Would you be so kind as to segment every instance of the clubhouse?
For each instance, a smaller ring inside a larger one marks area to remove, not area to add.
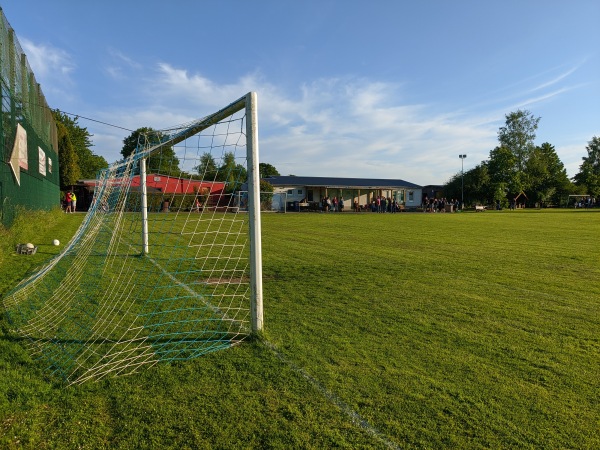
[[[422,201],[422,186],[402,180],[384,179],[292,176],[274,176],[262,179],[274,186],[274,194],[285,194],[285,202],[288,210],[318,210],[322,199],[327,197],[343,199],[344,209],[348,211],[352,209],[356,202],[362,207],[369,205],[379,196],[391,199],[406,209],[413,209],[419,207]]]

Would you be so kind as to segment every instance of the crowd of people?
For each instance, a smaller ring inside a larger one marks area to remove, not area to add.
[[[588,198],[583,198],[575,202],[575,208],[591,208],[596,206],[596,198],[594,197],[586,197]]]
[[[321,199],[321,210],[324,212],[343,212],[344,206],[344,201],[343,197],[338,198],[337,196],[331,198],[327,196]]]
[[[452,206],[451,211],[455,211],[459,209],[460,205],[460,201],[456,199],[448,200],[445,198],[431,198],[425,197],[421,206],[424,213],[425,212],[446,212],[446,206]]]
[[[352,204],[354,212],[369,211],[377,213],[396,213],[404,210],[404,206],[399,202],[391,197],[377,196],[372,199],[370,203],[364,205],[360,205],[357,199]],[[460,202],[457,198],[449,200],[445,198],[430,198],[425,197],[421,205],[423,212],[444,212],[448,210],[455,211],[460,208]],[[321,200],[321,211],[326,212],[334,212],[343,211],[344,203],[343,198],[331,197],[323,197]],[[446,208],[450,204],[452,208]]]
[[[378,196],[373,198],[370,204],[362,205],[359,204],[358,200],[353,201],[353,212],[370,211],[380,213],[395,213],[401,211],[404,207],[390,197]],[[320,204],[322,212],[343,212],[344,208],[344,199],[336,197],[331,198],[327,196],[322,198]]]
[[[370,205],[371,212],[382,213],[395,213],[401,211],[402,207],[396,200],[389,197],[382,196],[378,196],[373,198]]]

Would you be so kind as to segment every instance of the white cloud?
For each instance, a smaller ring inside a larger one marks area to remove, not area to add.
[[[37,44],[25,38],[20,38],[19,41],[23,50],[26,54],[27,60],[36,78],[47,98],[50,96],[65,99],[72,98],[74,85],[72,77],[72,73],[76,69],[76,65],[69,53],[64,50],[48,44]]]
[[[135,78],[139,75],[139,72],[143,69],[143,65],[125,54],[119,50],[110,47],[107,52],[109,58],[109,62],[103,70],[111,78],[120,82],[127,79],[128,77]]]
[[[108,51],[110,56],[115,60],[131,68],[136,69],[141,69],[144,67],[140,63],[134,60],[120,51],[116,49],[109,49]]]
[[[553,91],[533,97],[521,100],[518,104],[514,105],[509,109],[513,110],[519,108],[527,108],[532,106],[532,105],[540,103],[549,100],[562,94],[574,88],[575,87],[562,87],[564,88],[557,89]]]
[[[497,143],[497,131],[510,107],[506,105],[484,110],[478,107],[452,112],[437,112],[441,105],[411,104],[405,100],[404,85],[351,77],[320,79],[299,86],[296,91],[286,92],[265,80],[258,72],[245,75],[226,84],[219,83],[201,74],[160,63],[132,88],[142,100],[135,108],[117,109],[103,119],[130,129],[146,126],[161,129],[188,122],[220,109],[250,91],[258,91],[260,152],[262,161],[271,163],[283,174],[354,177],[399,178],[419,184],[442,184],[461,170],[458,154],[466,154],[465,171],[488,158],[489,152]],[[128,134],[117,129],[103,135],[95,134],[96,146],[109,161],[119,159],[122,140]],[[515,95],[520,106],[551,99],[567,91],[568,87],[557,87],[547,93],[532,88]],[[574,146],[557,148],[570,174],[577,169],[582,149]],[[569,72],[546,84],[546,88],[567,76]],[[134,62],[116,54],[134,69]],[[527,95],[537,90],[537,97]],[[101,147],[112,145],[113,149]]]
[[[107,114],[103,120],[131,129],[147,126],[159,129],[187,122],[213,112],[251,91],[258,91],[260,152],[262,161],[271,163],[283,174],[356,177],[400,178],[419,184],[433,184],[442,183],[459,171],[458,153],[468,153],[474,166],[486,157],[496,140],[496,128],[487,121],[480,123],[477,117],[470,117],[463,114],[431,114],[426,105],[411,105],[403,102],[401,86],[352,78],[321,79],[299,87],[298,92],[286,93],[266,82],[257,74],[246,75],[229,84],[219,84],[199,74],[195,74],[161,63],[154,77],[144,80],[143,90],[149,103]],[[110,161],[119,159],[123,137],[116,137],[127,133],[120,130],[113,130],[107,133],[94,133],[95,148]]]
[[[574,67],[573,67],[562,73],[561,73],[552,79],[544,82],[537,86],[533,88],[533,90],[537,90],[544,89],[544,88],[552,86],[573,74],[579,67],[579,65]]]
[[[224,106],[250,91],[254,90],[257,84],[256,75],[248,75],[241,78],[234,84],[219,84],[199,74],[190,75],[187,70],[175,68],[168,63],[158,63],[157,79],[150,79],[147,88],[147,92],[155,96],[156,101],[162,103],[176,104],[185,109],[189,109],[198,105],[219,108]]]
[[[21,46],[27,57],[28,62],[37,78],[50,76],[54,73],[62,77],[69,77],[70,73],[74,70],[75,65],[69,54],[65,51],[47,44],[36,44],[27,39],[20,39]]]

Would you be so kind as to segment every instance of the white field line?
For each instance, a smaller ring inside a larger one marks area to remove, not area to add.
[[[217,306],[214,305],[207,301],[205,297],[191,289],[188,285],[179,280],[165,269],[156,261],[151,257],[145,255],[144,257],[146,258],[153,264],[165,275],[178,286],[182,288],[194,298],[198,298],[209,308],[215,313],[220,315],[222,318],[222,320],[231,322],[230,327],[233,323],[237,323],[235,319],[228,317],[227,313]]]
[[[260,340],[267,348],[273,352],[278,359],[287,365],[295,372],[299,374],[304,378],[325,397],[350,418],[353,423],[367,432],[391,449],[401,449],[396,444],[392,442],[382,433],[374,427],[365,419],[333,393],[327,389],[316,379],[309,374],[303,369],[285,358],[277,349],[275,345],[266,340],[262,339]],[[204,302],[215,311],[227,317],[225,313],[209,303],[197,293],[188,286],[175,278],[172,274],[168,273],[161,265],[152,258],[146,255],[146,258],[175,283],[194,296],[201,297]]]
[[[265,339],[260,340],[277,358],[288,366],[295,372],[299,374],[305,379],[319,392],[344,413],[356,425],[378,440],[390,449],[400,450],[400,448],[355,411],[347,404],[332,392],[325,387],[316,379],[303,369],[287,359],[274,345]],[[228,318],[226,313],[208,302],[200,295],[163,268],[159,263],[147,255],[145,257],[176,284],[195,297],[200,297],[205,304],[215,312],[221,314],[227,319],[233,322],[234,320]],[[235,345],[236,341],[231,344]]]
[[[291,368],[295,372],[299,374],[309,382],[312,386],[337,407],[347,416],[351,419],[352,423],[361,428],[389,448],[399,450],[400,448],[355,411],[352,408],[303,369],[287,359],[273,344],[265,339],[259,339],[265,346],[274,353],[277,358]]]
[[[199,299],[210,309],[215,313],[220,315],[224,321],[230,321],[230,329],[233,324],[239,323],[236,319],[228,317],[228,314],[219,307],[212,304],[202,295],[192,289],[186,284],[179,280],[164,268],[154,259],[148,255],[143,256],[154,265],[165,275],[178,286],[182,288],[193,297]],[[131,249],[135,251],[135,247],[124,239],[121,237],[120,242],[126,245]],[[238,342],[232,341],[232,345]]]
[[[350,418],[353,423],[367,432],[391,449],[401,449],[396,444],[392,442],[382,433],[374,427],[365,419],[333,393],[327,389],[317,380],[300,367],[296,365],[284,357],[277,349],[275,345],[261,338],[264,345],[275,354],[278,359],[287,365],[295,372],[299,374],[309,382],[312,386]],[[152,258],[147,255],[145,257],[175,283],[192,295],[200,297],[210,308],[214,308],[214,311],[228,317],[225,313],[209,303],[197,293],[188,286],[177,279]]]

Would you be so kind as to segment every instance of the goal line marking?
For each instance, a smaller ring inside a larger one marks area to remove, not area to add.
[[[305,370],[289,360],[277,349],[275,345],[263,338],[259,339],[279,360],[287,365],[295,372],[299,374],[305,379],[325,397],[347,416],[351,419],[351,422],[364,430],[377,439],[389,448],[396,450],[400,450],[400,448],[359,414],[355,411],[346,403],[320,383],[317,379],[312,376]]]

